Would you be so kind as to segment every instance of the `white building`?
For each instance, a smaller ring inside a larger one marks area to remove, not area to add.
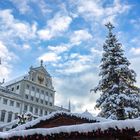
[[[55,95],[55,93],[54,88],[52,84],[52,79],[48,72],[46,70],[43,65],[43,61],[41,61],[41,65],[40,66],[35,68],[31,67],[28,73],[28,74],[11,81],[0,86],[0,124],[4,124],[5,123],[10,122],[15,119],[16,119],[18,114],[23,114],[27,112],[31,112],[33,114],[37,116],[41,116],[46,115],[54,111],[59,110],[69,111],[70,110],[66,109],[54,105]]]

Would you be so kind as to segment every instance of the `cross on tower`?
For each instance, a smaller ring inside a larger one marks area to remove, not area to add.
[[[110,33],[112,29],[115,28],[109,21],[105,26],[109,29],[109,31]]]
[[[43,66],[43,60],[40,61],[41,66]]]

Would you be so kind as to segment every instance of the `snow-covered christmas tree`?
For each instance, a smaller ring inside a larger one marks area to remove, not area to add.
[[[103,56],[102,56],[100,68],[101,68],[99,75],[101,78],[98,85],[94,90],[97,91],[101,91],[101,95],[99,99],[96,102],[96,108],[100,108],[102,110],[99,114],[99,116],[107,118],[115,119],[119,119],[134,118],[138,117],[140,113],[140,101],[139,88],[134,85],[136,81],[136,74],[133,70],[129,68],[130,63],[124,55],[122,48],[122,45],[117,41],[116,36],[112,33],[112,29],[115,27],[110,23],[106,24],[106,26],[109,31],[108,35],[105,42],[103,46]]]

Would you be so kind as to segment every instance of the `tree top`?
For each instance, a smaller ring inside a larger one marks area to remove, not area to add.
[[[109,22],[106,24],[105,25],[109,30],[110,33],[112,29],[115,28],[111,23],[112,22]]]

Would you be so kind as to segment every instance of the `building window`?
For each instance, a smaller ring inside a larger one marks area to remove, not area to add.
[[[34,97],[32,95],[31,98],[32,102],[34,99]]]
[[[6,111],[4,110],[2,110],[1,113],[1,119],[0,119],[3,123],[5,119],[5,117]]]
[[[14,87],[13,86],[11,90],[14,91]]]
[[[32,87],[32,91],[35,91],[35,87]]]
[[[38,114],[38,108],[35,108],[35,113]]]
[[[10,106],[14,106],[14,101],[10,100]]]
[[[41,104],[43,104],[43,99],[40,100]]]
[[[48,101],[45,101],[45,105],[48,105]]]
[[[39,100],[40,99],[36,98],[36,102],[39,102]]]
[[[18,113],[15,113],[15,119],[18,119]]]
[[[37,88],[37,92],[39,93],[39,88]]]
[[[48,92],[46,92],[47,97],[48,96]]]
[[[51,107],[52,105],[51,101],[50,103],[49,103]]]
[[[40,115],[44,114],[43,113],[43,110],[41,108],[40,110]]]
[[[20,103],[18,102],[16,102],[16,107],[20,108],[18,107],[20,107]]]
[[[30,112],[33,112],[33,108],[34,107],[30,106]]]
[[[28,95],[25,95],[25,98],[28,99]]]
[[[24,105],[24,111],[27,111],[28,106],[26,105]]]
[[[12,118],[12,112],[8,112],[8,117],[7,122],[11,122]]]
[[[49,112],[45,111],[45,115],[49,114],[47,113]]]
[[[41,93],[44,94],[44,92],[45,91],[41,90]]]
[[[19,89],[19,85],[18,84],[16,89],[18,90]]]
[[[5,104],[6,105],[8,101],[8,99],[3,98],[3,104]]]
[[[26,87],[28,89],[31,87],[27,84]]]

